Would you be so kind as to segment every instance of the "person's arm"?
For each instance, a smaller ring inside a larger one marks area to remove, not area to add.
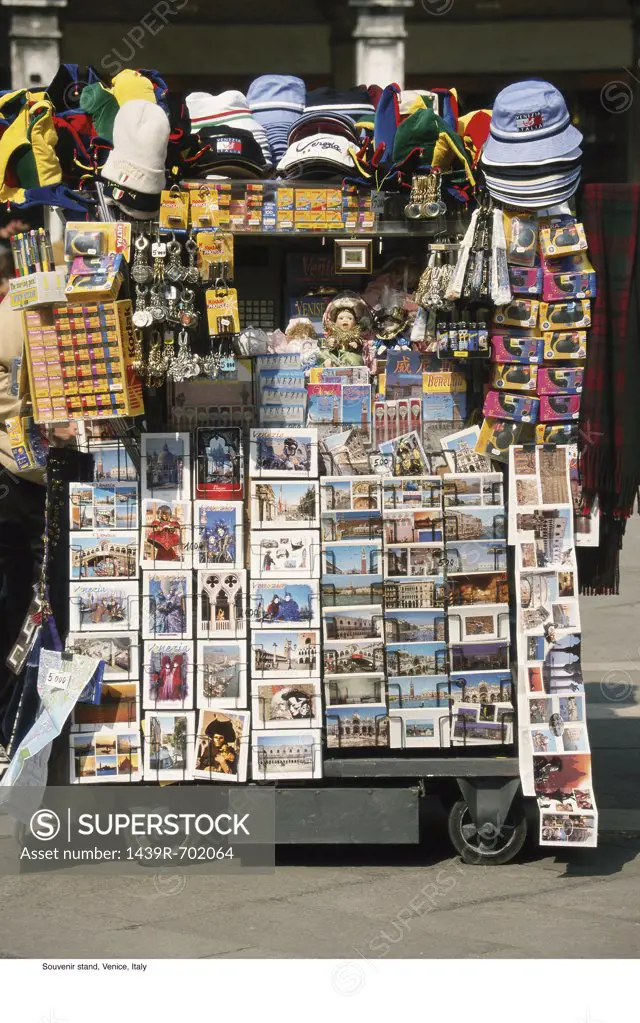
[[[4,421],[20,414],[21,400],[9,392],[13,359],[21,357],[23,348],[22,313],[11,308],[8,297],[0,305],[0,427],[4,428]]]

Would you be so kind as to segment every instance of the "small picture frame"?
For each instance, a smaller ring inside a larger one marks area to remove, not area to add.
[[[356,240],[346,239],[335,239],[334,244],[334,268],[336,274],[370,274],[372,270],[372,252],[373,248],[371,239]]]

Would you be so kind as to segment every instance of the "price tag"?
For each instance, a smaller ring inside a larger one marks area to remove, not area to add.
[[[162,242],[152,242],[151,252],[152,258],[164,258],[166,254],[166,243]]]
[[[369,458],[371,471],[382,476],[391,476],[393,467],[393,455],[385,455],[377,454],[375,455],[370,455]]]
[[[71,679],[71,674],[66,672],[50,670],[47,675],[44,684],[44,688],[54,688],[64,690],[68,690]]]
[[[385,207],[386,193],[376,190],[371,191],[371,209],[374,214],[383,214]]]

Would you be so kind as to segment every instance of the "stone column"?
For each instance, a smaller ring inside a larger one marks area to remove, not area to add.
[[[1,7],[11,8],[9,29],[12,88],[46,88],[55,75],[59,65],[61,31],[59,27],[58,11],[67,7],[67,0],[0,0]]]
[[[349,6],[357,12],[357,20],[353,35],[356,42],[356,83],[366,85],[377,84],[383,87],[392,82],[404,86],[405,40],[407,33],[405,27],[405,10],[413,6],[415,0],[349,0]]]

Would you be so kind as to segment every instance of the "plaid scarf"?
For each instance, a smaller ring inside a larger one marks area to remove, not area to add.
[[[581,406],[579,438],[581,480],[585,504],[588,508],[597,499],[603,515],[625,520],[631,514],[640,482],[640,395],[637,388],[640,378],[640,184],[589,184],[584,187],[582,213],[592,262],[597,272],[597,297],[592,304],[592,327],[588,334],[586,372]]]

